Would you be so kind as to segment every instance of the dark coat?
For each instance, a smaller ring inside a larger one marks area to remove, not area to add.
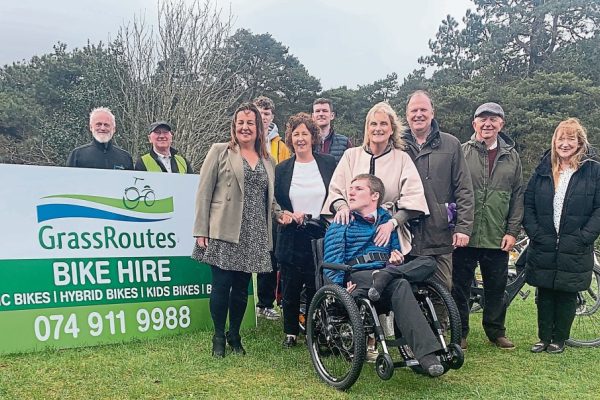
[[[91,143],[78,147],[70,153],[67,163],[68,167],[106,169],[134,170],[132,157],[128,152],[114,145],[113,139],[106,143],[101,143],[94,139]]]
[[[275,253],[277,260],[284,263],[293,264],[312,262],[312,251],[309,238],[302,234],[297,228],[297,224],[293,223],[286,226],[280,226],[278,230],[276,249]],[[276,166],[275,175],[275,197],[281,208],[289,211],[294,212],[289,195],[290,188],[296,157],[295,155],[288,159],[283,161]],[[327,198],[328,190],[332,175],[336,167],[335,159],[331,155],[312,153],[315,159],[325,187],[325,198]],[[314,219],[319,216],[313,216]]]
[[[567,189],[562,211],[558,235],[554,226],[553,217],[553,201],[555,189],[551,169],[550,152],[548,151],[543,157],[530,180],[526,190],[524,203],[525,207],[523,225],[530,239],[530,243],[527,253],[526,281],[534,286],[569,292],[575,292],[587,289],[591,283],[593,264],[593,245],[600,232],[600,164],[589,156],[572,176]]]
[[[406,130],[403,137],[407,144],[406,151],[410,156],[419,172],[423,185],[430,215],[420,218],[411,225],[411,230],[414,236],[410,254],[414,256],[447,254],[453,252],[452,239],[453,232],[462,233],[471,237],[474,217],[474,196],[470,173],[459,140],[450,134],[441,132],[435,119],[432,122],[432,131],[421,148],[417,144],[410,130]],[[456,225],[454,231],[449,228],[447,207],[451,203],[455,203],[457,212]]]

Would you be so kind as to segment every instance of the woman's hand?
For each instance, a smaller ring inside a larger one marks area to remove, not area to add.
[[[389,243],[391,234],[394,230],[394,224],[390,221],[382,224],[377,227],[377,233],[374,242],[377,246],[384,247]]]
[[[197,245],[200,247],[205,249],[207,247],[209,239],[207,238],[209,237],[197,237],[196,240]]]
[[[305,214],[306,213],[300,212],[295,212],[291,214],[293,220],[296,224],[300,225],[304,222]]]
[[[339,224],[344,225],[348,224],[350,221],[350,210],[348,206],[346,205],[342,205],[337,211],[334,217],[334,222]]]
[[[291,223],[293,220],[292,214],[287,211],[284,211],[276,220],[279,224],[283,225],[287,225]]]

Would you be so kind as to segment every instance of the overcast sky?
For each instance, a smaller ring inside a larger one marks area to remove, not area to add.
[[[448,13],[460,21],[468,8],[475,8],[471,0],[420,0],[416,1],[380,0],[215,0],[219,6],[228,9],[230,4],[235,18],[235,27],[249,28],[253,33],[270,33],[278,41],[283,43],[323,85],[324,89],[345,85],[350,87],[371,83],[393,72],[398,73],[401,82],[406,75],[418,66],[417,57],[429,54],[428,40],[434,37],[442,20]],[[59,41],[64,42],[71,48],[84,46],[88,39],[94,43],[114,38],[119,27],[133,18],[135,14],[145,13],[147,20],[154,21],[156,17],[156,0],[0,0],[0,66],[24,59],[29,60],[32,56],[52,52],[52,46]]]

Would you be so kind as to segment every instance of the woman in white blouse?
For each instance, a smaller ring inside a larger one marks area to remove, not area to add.
[[[320,211],[327,196],[331,178],[336,166],[335,160],[331,155],[319,154],[315,151],[320,145],[319,129],[308,114],[300,113],[289,118],[286,128],[286,144],[294,152],[293,156],[277,165],[275,173],[275,197],[283,210],[292,215],[294,223],[280,227],[277,238],[276,257],[280,265],[283,284],[283,297],[282,302],[284,318],[284,331],[286,335],[283,344],[286,348],[296,346],[299,329],[299,317],[300,295],[303,285],[306,289],[307,304],[309,304],[315,292],[315,268],[312,255],[311,240],[312,236],[307,230],[304,223],[308,218],[319,219]]]

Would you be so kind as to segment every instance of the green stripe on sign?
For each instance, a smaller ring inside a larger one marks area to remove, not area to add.
[[[133,208],[132,206],[126,207],[124,199],[112,198],[107,197],[86,195],[68,194],[46,196],[42,198],[62,198],[82,200],[93,203],[105,205],[125,210],[143,213],[152,213],[156,214],[161,213],[170,213],[174,211],[173,201],[173,197],[169,197],[164,199],[155,199],[150,206],[146,205],[143,199],[143,196],[138,199],[139,200]]]
[[[103,305],[36,310],[14,311],[0,313],[0,324],[2,335],[0,342],[0,354],[36,351],[51,349],[91,346],[129,341],[136,339],[148,339],[198,330],[212,329],[208,298],[169,301]],[[256,322],[253,296],[249,296],[248,303],[242,327],[254,327]]]

